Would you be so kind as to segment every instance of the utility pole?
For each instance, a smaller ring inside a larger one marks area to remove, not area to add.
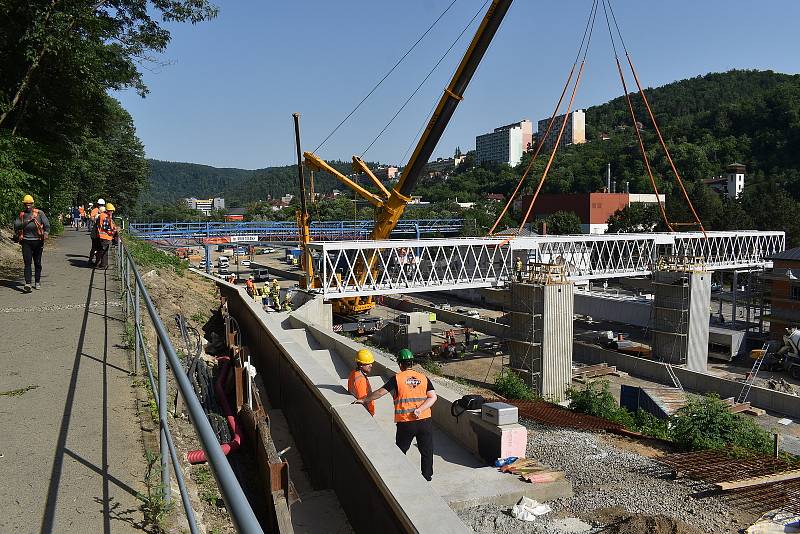
[[[609,194],[611,191],[611,168],[610,161],[607,165],[607,185],[606,190]]]

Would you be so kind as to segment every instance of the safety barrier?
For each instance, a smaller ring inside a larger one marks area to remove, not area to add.
[[[208,463],[237,531],[248,533],[259,533],[263,532],[241,486],[222,451],[215,434],[188,378],[182,370],[182,365],[171,343],[167,332],[139,274],[134,261],[121,240],[117,249],[117,271],[120,277],[123,293],[123,306],[126,317],[132,315],[134,327],[134,374],[139,374],[140,361],[144,361],[151,389],[158,407],[160,434],[161,483],[164,490],[164,498],[168,503],[171,499],[170,466],[174,473],[191,534],[200,533],[188,494],[177,452],[168,423],[167,412],[168,396],[167,385],[167,365],[172,372],[174,379],[206,456]],[[141,305],[142,301],[156,333],[157,351],[157,374],[155,378],[142,331]]]

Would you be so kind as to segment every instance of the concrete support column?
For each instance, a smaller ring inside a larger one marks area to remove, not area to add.
[[[710,286],[711,274],[707,271],[664,270],[655,272],[653,284],[654,288],[652,342],[653,355],[656,360],[675,365],[686,364],[689,369],[697,371],[706,371],[708,356],[709,318],[708,312],[711,300]]]
[[[509,343],[510,349],[510,366],[530,375],[530,381],[537,392],[544,397],[556,401],[565,400],[565,394],[571,383],[573,335],[574,289],[573,283],[536,284],[532,283],[513,283],[511,288],[512,294],[512,339]]]

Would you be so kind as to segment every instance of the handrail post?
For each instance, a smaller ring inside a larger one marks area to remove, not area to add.
[[[165,502],[171,502],[171,494],[168,451],[168,447],[166,430],[167,420],[167,382],[166,355],[160,339],[157,344],[158,368],[158,402],[160,429],[160,446],[161,478]]]
[[[134,361],[134,367],[133,374],[137,375],[140,368],[140,354],[139,333],[141,329],[140,295],[140,290],[138,284],[135,284],[134,315],[134,342],[135,346]]]

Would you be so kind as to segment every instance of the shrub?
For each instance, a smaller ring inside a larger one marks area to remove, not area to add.
[[[569,400],[569,408],[573,410],[609,420],[631,429],[634,425],[634,419],[631,413],[619,406],[610,391],[608,381],[589,381],[580,389],[571,388],[566,392]]]
[[[183,275],[188,266],[187,262],[171,254],[165,252],[140,239],[128,235],[124,235],[124,242],[127,249],[139,267],[144,268],[172,268],[178,275]]]
[[[725,449],[735,453],[753,452],[770,455],[772,448],[772,437],[769,433],[757,426],[755,422],[738,414],[729,413],[728,406],[715,394],[707,396],[690,396],[688,404],[679,410],[671,419],[670,437],[680,447],[688,450]]]
[[[528,386],[518,374],[511,370],[506,369],[496,376],[494,386],[494,390],[499,394],[508,399],[521,400],[534,400],[537,396],[530,386]]]
[[[443,370],[442,365],[429,358],[420,358],[419,361],[419,365],[423,367],[427,371],[432,374],[437,375],[441,375]]]

